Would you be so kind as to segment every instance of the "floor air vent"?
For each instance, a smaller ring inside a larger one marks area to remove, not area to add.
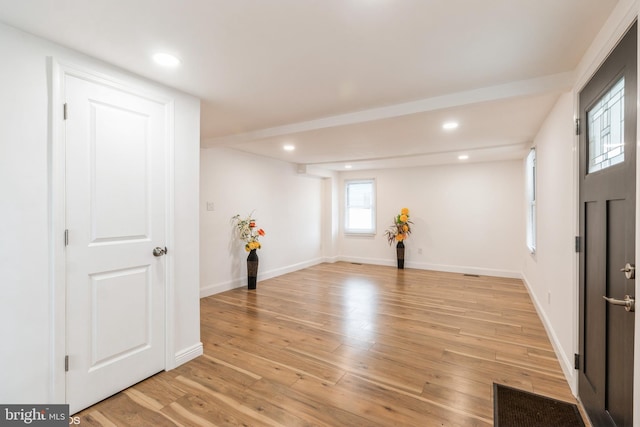
[[[479,275],[475,274],[463,274],[463,276],[470,277],[480,277]]]

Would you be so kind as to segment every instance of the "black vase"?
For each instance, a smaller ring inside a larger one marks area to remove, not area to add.
[[[396,248],[397,254],[397,265],[398,269],[404,269],[404,264],[405,246],[403,242],[399,241],[397,244]]]
[[[257,276],[259,260],[258,258],[257,251],[254,249],[249,252],[247,259],[248,283],[248,289],[256,289],[257,281]]]

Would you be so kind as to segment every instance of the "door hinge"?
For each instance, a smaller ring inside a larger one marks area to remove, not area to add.
[[[65,247],[69,245],[69,230],[67,229],[65,229],[64,234],[64,243]]]
[[[68,116],[68,114],[67,103],[64,103],[63,106],[63,120],[67,120]]]
[[[65,357],[65,372],[68,372],[69,370],[69,357],[67,354]]]
[[[575,134],[579,136],[581,132],[580,119],[578,118],[576,119],[575,120]]]
[[[579,363],[580,359],[579,354],[574,354],[574,369],[578,370],[580,366]]]
[[[575,236],[575,241],[574,246],[575,244],[575,252],[578,253],[581,251],[581,240],[580,236]]]

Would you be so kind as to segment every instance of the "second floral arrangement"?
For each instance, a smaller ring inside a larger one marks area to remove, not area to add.
[[[387,238],[390,245],[395,241],[398,242],[402,242],[410,235],[411,231],[411,224],[413,224],[410,220],[409,212],[409,208],[402,208],[399,214],[394,217],[393,224],[387,229],[385,233]]]

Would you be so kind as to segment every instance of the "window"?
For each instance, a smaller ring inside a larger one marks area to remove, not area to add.
[[[599,100],[587,113],[589,166],[589,173],[596,172],[624,161],[624,97],[625,81],[623,77],[606,93]]]
[[[527,207],[527,245],[531,253],[535,253],[536,249],[536,151],[533,147],[526,158],[526,185]]]
[[[368,180],[351,180],[345,182],[345,233],[371,234],[375,234],[375,183],[373,179]]]

